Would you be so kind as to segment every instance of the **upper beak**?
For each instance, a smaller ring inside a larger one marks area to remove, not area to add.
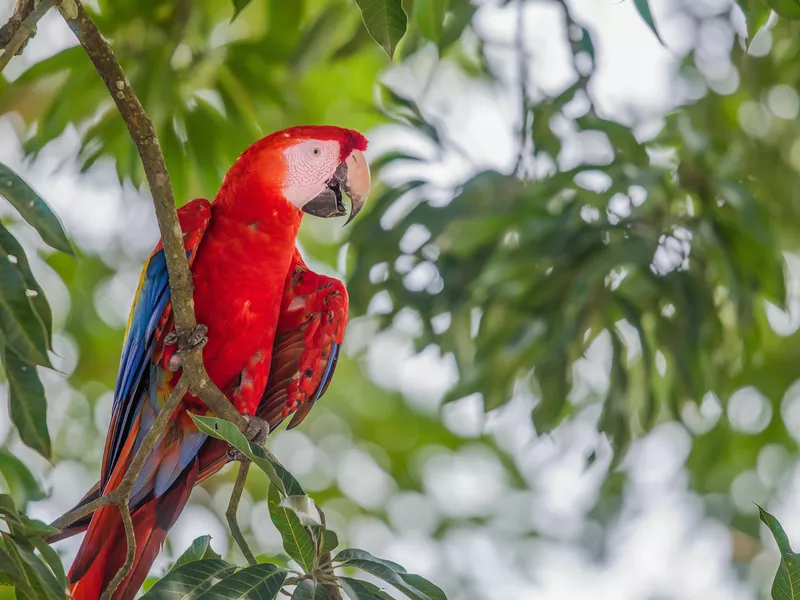
[[[339,164],[332,178],[327,184],[327,189],[304,205],[302,210],[308,214],[325,218],[346,215],[346,209],[342,201],[341,191],[351,198],[351,213],[344,225],[346,225],[355,217],[365,204],[369,193],[371,178],[369,167],[362,152],[356,150],[343,162]]]

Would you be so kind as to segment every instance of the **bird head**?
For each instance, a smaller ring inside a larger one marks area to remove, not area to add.
[[[276,192],[297,209],[309,215],[325,218],[344,216],[347,212],[343,199],[343,193],[351,199],[350,215],[345,224],[349,223],[365,204],[369,191],[371,178],[369,168],[363,153],[367,146],[367,139],[358,131],[332,126],[298,126],[273,133],[255,143],[244,152],[237,163],[259,179],[262,185]]]

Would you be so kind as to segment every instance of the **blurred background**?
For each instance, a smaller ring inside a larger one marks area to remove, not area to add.
[[[179,204],[214,192],[236,155],[260,136],[297,123],[335,124],[365,131],[376,184],[368,207],[351,227],[307,219],[300,233],[300,250],[314,269],[346,279],[352,304],[344,355],[331,387],[300,428],[272,436],[269,446],[320,504],[342,542],[395,561],[439,584],[452,600],[746,600],[766,597],[778,564],[777,547],[758,519],[756,502],[780,518],[790,538],[800,545],[800,382],[800,278],[800,126],[800,42],[793,25],[764,10],[754,25],[733,0],[651,0],[659,40],[630,0],[405,1],[410,29],[391,62],[370,38],[350,0],[253,0],[232,24],[233,3],[215,0],[87,1],[157,128]],[[47,393],[53,464],[23,445],[7,419],[0,419],[0,445],[23,460],[50,495],[27,505],[29,515],[49,522],[74,505],[98,477],[124,328],[142,264],[159,236],[138,156],[102,83],[60,16],[50,10],[23,55],[12,60],[0,79],[0,160],[25,177],[53,207],[77,249],[77,259],[52,251],[0,201],[0,216],[23,244],[54,311],[54,371],[39,368]],[[242,562],[223,521],[236,470],[228,468],[194,491],[153,570],[158,574],[199,535],[211,533],[214,550]],[[278,554],[282,543],[267,514],[265,475],[252,471],[239,517],[257,554]],[[78,538],[56,545],[66,564],[75,556]],[[0,476],[0,484],[24,503],[24,491]],[[11,15],[14,1],[0,0],[0,23]]]

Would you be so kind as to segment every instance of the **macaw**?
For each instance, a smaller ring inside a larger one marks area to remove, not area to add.
[[[203,359],[210,378],[226,395],[238,411],[265,430],[248,431],[251,438],[273,430],[292,414],[289,429],[298,425],[328,387],[336,365],[347,322],[348,296],[343,282],[310,271],[294,245],[303,214],[326,218],[346,215],[342,191],[352,200],[349,222],[365,204],[370,184],[370,172],[363,153],[368,143],[360,132],[332,126],[300,126],[273,133],[249,146],[230,168],[213,202],[196,198],[177,212],[193,280],[195,313],[203,328],[196,331],[191,343],[203,344]],[[163,247],[160,242],[145,264],[127,326],[99,483],[81,500],[81,505],[116,488],[125,476],[129,463],[181,375]],[[130,504],[136,539],[134,568],[114,593],[114,600],[131,600],[140,588],[167,534],[187,502],[191,489],[235,457],[226,444],[199,432],[187,412],[211,414],[200,399],[187,392],[133,485]],[[87,530],[69,574],[70,591],[75,600],[96,600],[125,561],[127,543],[118,509],[109,505],[62,531],[54,540]]]

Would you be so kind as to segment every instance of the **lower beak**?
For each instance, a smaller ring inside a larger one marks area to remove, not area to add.
[[[345,161],[339,164],[333,176],[324,191],[304,205],[302,210],[311,215],[324,218],[343,216],[347,213],[342,199],[342,191],[351,198],[351,211],[345,225],[352,221],[365,204],[369,193],[371,178],[369,167],[362,152],[354,150]]]

